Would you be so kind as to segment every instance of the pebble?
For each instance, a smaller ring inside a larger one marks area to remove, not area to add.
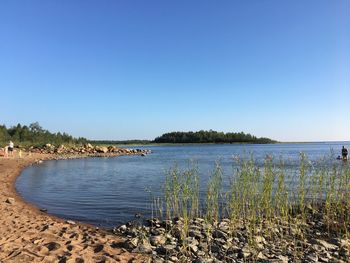
[[[189,230],[184,237],[182,218],[175,218],[171,220],[161,221],[157,219],[148,220],[149,226],[138,227],[131,223],[115,228],[115,232],[123,235],[127,238],[126,247],[134,252],[152,254],[152,262],[191,262],[195,263],[234,262],[277,262],[281,263],[298,262],[347,262],[349,255],[348,250],[350,243],[347,239],[326,239],[314,234],[313,226],[317,231],[321,231],[320,222],[313,222],[309,225],[300,226],[283,224],[276,226],[271,226],[271,230],[266,232],[256,229],[257,234],[252,236],[244,224],[235,226],[234,230],[230,230],[230,225],[227,219],[209,225],[204,219],[196,218],[190,221]],[[325,237],[328,229],[324,228],[324,232],[320,236]],[[292,233],[303,233],[303,239],[300,235],[296,236]],[[289,228],[294,230],[289,232]]]
[[[158,236],[152,236],[149,238],[150,242],[153,246],[162,245],[164,245],[165,244],[167,240],[165,236],[161,235],[156,235]]]

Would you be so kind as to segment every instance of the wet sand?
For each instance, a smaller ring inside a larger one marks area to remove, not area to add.
[[[18,194],[15,189],[14,185],[16,178],[25,167],[35,162],[39,159],[43,160],[55,158],[55,155],[33,154],[30,156],[26,156],[22,158],[8,158],[0,157],[0,230],[0,261],[5,262],[148,262],[148,260],[144,255],[131,253],[124,248],[124,239],[101,229],[99,230],[92,226],[76,222],[70,222],[47,214],[30,204],[25,202]]]

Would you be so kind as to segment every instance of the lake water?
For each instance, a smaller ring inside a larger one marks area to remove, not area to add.
[[[325,156],[339,156],[342,145],[349,145],[348,142],[327,142],[323,143],[283,144],[259,145],[196,145],[174,146],[149,146],[143,147],[152,150],[152,154],[145,156],[126,156],[106,158],[90,158],[69,160],[49,161],[26,168],[16,181],[16,189],[27,201],[36,205],[37,207],[47,209],[49,213],[67,219],[76,220],[106,227],[112,227],[133,219],[136,212],[146,216],[150,215],[151,191],[154,196],[160,195],[166,172],[176,163],[181,168],[188,167],[190,160],[196,162],[200,172],[201,191],[205,191],[205,182],[215,166],[215,162],[219,161],[223,169],[223,187],[227,186],[229,179],[233,172],[234,161],[232,157],[236,155],[248,157],[252,153],[259,164],[263,164],[265,156],[268,154],[276,157],[283,156],[287,169],[292,170],[297,168],[300,152],[306,153],[310,161],[314,162]]]

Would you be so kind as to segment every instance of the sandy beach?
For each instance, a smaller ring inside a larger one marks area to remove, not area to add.
[[[0,261],[3,262],[148,262],[144,255],[131,253],[124,248],[124,239],[100,229],[84,224],[77,222],[71,222],[49,215],[35,207],[25,202],[16,192],[14,185],[16,178],[26,166],[30,165],[38,160],[53,159],[55,155],[43,154],[33,154],[30,156],[26,156],[22,158],[6,158],[0,157],[0,211],[1,215],[0,222]]]

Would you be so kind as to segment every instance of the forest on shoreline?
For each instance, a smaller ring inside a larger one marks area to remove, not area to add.
[[[238,132],[240,133],[229,133],[219,132],[211,130],[207,131],[202,130],[195,132],[174,132],[166,133],[152,140],[89,140],[82,137],[76,138],[64,132],[53,133],[41,127],[39,123],[35,122],[28,125],[23,125],[19,124],[8,128],[4,125],[0,125],[0,145],[3,146],[7,144],[11,139],[16,145],[27,146],[41,146],[48,143],[56,145],[67,144],[84,144],[89,143],[97,145],[102,144],[106,145],[121,144],[156,144],[161,143],[176,144],[199,143],[251,143],[262,144],[273,143],[277,142],[268,138],[259,138],[248,133]]]
[[[0,145],[3,146],[8,144],[10,140],[14,142],[15,146],[20,145],[25,147],[28,146],[41,146],[47,144],[47,143],[59,145],[64,144],[83,144],[89,141],[85,138],[76,138],[64,132],[53,133],[49,131],[42,128],[38,122],[36,122],[29,125],[24,125],[18,124],[14,126],[8,128],[4,125],[0,125]]]

